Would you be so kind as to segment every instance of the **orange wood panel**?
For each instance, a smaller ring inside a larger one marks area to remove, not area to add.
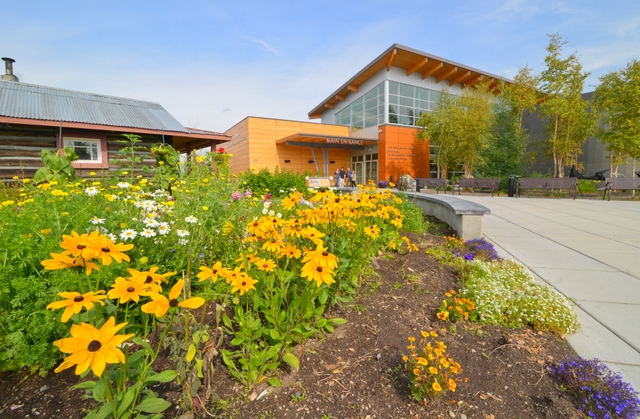
[[[400,175],[408,174],[415,178],[416,176],[425,177],[429,177],[429,145],[428,141],[420,141],[417,136],[418,129],[416,128],[385,125],[380,127],[378,154],[379,154],[379,179],[384,179],[389,180],[391,175],[396,182]]]

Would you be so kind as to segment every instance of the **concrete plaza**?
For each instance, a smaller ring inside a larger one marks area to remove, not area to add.
[[[491,197],[463,195],[459,198],[487,206],[492,212],[483,219],[483,235],[494,244],[502,256],[518,260],[531,269],[534,273],[573,301],[582,327],[578,333],[566,338],[581,357],[600,359],[613,369],[620,372],[636,391],[640,390],[640,202],[626,201],[605,201],[601,200]]]

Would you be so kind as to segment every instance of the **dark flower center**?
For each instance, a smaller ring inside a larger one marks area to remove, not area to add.
[[[340,201],[339,197],[338,199],[337,197],[335,200],[335,203],[339,203]]]
[[[247,285],[246,281],[243,281],[241,284],[242,288],[243,287]]]
[[[213,269],[212,272],[215,276],[218,272],[218,270],[217,269]]]
[[[135,290],[135,288],[131,286],[127,288],[127,292],[130,293],[134,292]]]
[[[326,257],[330,254],[326,251],[323,251],[322,254],[322,256]]]
[[[147,284],[151,283],[152,281],[153,283],[153,278],[151,276],[147,276],[145,282]]]
[[[321,266],[319,266],[316,268],[317,272],[321,273],[323,270]]]
[[[268,263],[267,265],[266,263],[262,265],[264,267],[262,268],[267,268],[268,267]]]
[[[90,352],[94,352],[98,351],[101,347],[102,346],[101,342],[97,340],[94,340],[90,342],[87,349]]]
[[[82,249],[86,248],[86,245],[80,244],[77,245],[77,249],[83,250]]]
[[[110,248],[106,247],[103,247],[101,250],[101,251],[106,253],[110,252]]]
[[[259,225],[260,224],[256,222],[252,225],[255,227],[258,227]]]
[[[73,301],[76,302],[82,302],[84,299],[85,298],[81,295],[77,295],[79,296],[74,297]]]
[[[170,307],[174,307],[178,306],[178,302],[179,303],[177,299],[173,299],[169,301],[169,305]]]

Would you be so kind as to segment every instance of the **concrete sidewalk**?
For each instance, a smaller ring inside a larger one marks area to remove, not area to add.
[[[463,195],[459,198],[487,206],[491,211],[491,215],[485,215],[483,222],[483,235],[494,244],[501,255],[515,259],[527,266],[538,276],[576,303],[576,309],[582,328],[578,333],[566,338],[581,357],[601,359],[611,368],[622,373],[626,381],[632,384],[636,391],[640,391],[640,202],[530,198],[484,197]]]

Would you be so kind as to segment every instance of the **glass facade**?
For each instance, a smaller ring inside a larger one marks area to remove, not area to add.
[[[384,123],[384,84],[382,83],[371,90],[344,109],[335,114],[335,123],[339,125],[349,125],[353,131],[360,129],[380,125]]]
[[[389,123],[404,125],[415,126],[417,121],[422,114],[435,108],[439,99],[440,92],[428,89],[395,82],[389,80]]]

